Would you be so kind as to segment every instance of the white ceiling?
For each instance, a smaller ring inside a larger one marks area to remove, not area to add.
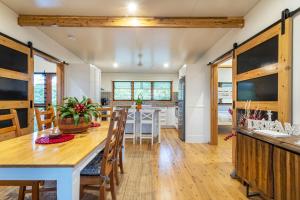
[[[139,72],[166,73],[177,72],[180,67],[184,64],[190,64],[196,62],[202,54],[230,29],[188,29],[128,28],[75,28],[41,27],[42,31],[88,63],[94,64],[101,68],[104,72]],[[244,16],[259,0],[135,0],[139,6],[135,16]],[[19,14],[67,15],[74,15],[115,16],[124,16],[128,15],[126,6],[129,1],[125,0],[20,0],[1,0],[8,6]],[[137,66],[139,52],[143,55],[142,59],[143,67]],[[164,68],[163,64],[169,62],[170,68]],[[119,64],[118,68],[113,67],[114,62]],[[74,36],[74,39],[68,39],[68,35]]]

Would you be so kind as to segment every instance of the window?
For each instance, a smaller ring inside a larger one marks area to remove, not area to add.
[[[137,100],[140,95],[143,100],[151,100],[151,82],[149,81],[147,82],[138,81],[134,82],[134,100]]]
[[[113,82],[114,86],[114,90],[113,92],[114,96],[114,100],[131,100],[132,98],[132,83],[129,81],[115,81],[117,82]]]
[[[34,74],[34,103],[37,104],[45,104],[46,97],[45,96],[45,75],[43,74]]]
[[[153,82],[153,100],[171,100],[171,88],[172,90],[171,82]]]
[[[51,97],[52,101],[52,105],[57,105],[57,78],[56,76],[52,76],[52,81],[51,79],[52,88],[51,86],[52,91],[51,93],[52,95],[52,99]]]
[[[45,108],[49,104],[56,105],[56,98],[57,94],[56,91],[57,85],[57,81],[56,74],[52,73],[35,73],[34,76],[34,106],[36,107]]]
[[[120,100],[127,100],[129,101],[138,99],[139,96],[141,96],[143,100],[166,101],[171,101],[172,99],[172,81],[113,81],[113,100],[117,101]]]

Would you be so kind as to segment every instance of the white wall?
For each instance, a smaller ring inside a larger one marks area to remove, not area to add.
[[[293,123],[300,125],[300,103],[299,105],[300,99],[300,76],[299,78],[300,70],[300,22],[300,15],[299,15],[295,17],[294,20],[293,40]]]
[[[90,97],[94,102],[100,102],[101,74],[101,70],[98,68],[92,65],[84,64],[71,64],[65,68],[65,80],[66,96],[72,96],[76,97],[80,99],[84,96]]]
[[[70,63],[83,63],[82,60],[60,45],[52,39],[38,29],[33,27],[22,27],[17,24],[17,19],[18,15],[13,11],[1,2],[0,3],[0,32],[1,32],[9,36],[17,39],[25,43],[31,41],[34,47],[47,53],[60,59]]]
[[[210,141],[210,68],[206,64],[210,61],[218,57],[230,49],[231,49],[235,42],[240,43],[267,27],[276,21],[281,18],[281,11],[288,8],[292,11],[300,6],[300,0],[261,0],[245,17],[245,27],[242,29],[232,29],[202,56],[198,63],[187,66],[186,83],[187,90],[186,115],[186,134],[187,142],[195,142],[206,143]],[[300,26],[300,21],[299,16],[295,18],[294,41],[294,74],[299,74],[300,68],[300,57],[298,56],[300,52]],[[300,97],[299,93],[300,89],[300,83],[299,76],[294,76],[293,90],[294,92],[294,102],[300,102]],[[294,121],[298,123],[300,122],[300,105],[294,104],[293,114],[294,112]]]
[[[56,73],[56,71],[57,65],[54,63],[48,61],[38,56],[34,56],[34,72],[37,73],[45,73],[43,72],[50,73]]]
[[[218,68],[218,82],[232,82],[232,68]]]
[[[120,81],[124,80],[128,81],[136,80],[136,81],[140,80],[151,81],[173,81],[173,91],[176,92],[178,91],[178,74],[159,74],[139,73],[104,73],[103,71],[102,76],[102,80],[101,87],[107,92],[111,92],[112,90],[112,81]]]
[[[94,101],[99,102],[100,102],[101,96],[101,70],[95,66],[94,65],[90,65],[90,96]]]

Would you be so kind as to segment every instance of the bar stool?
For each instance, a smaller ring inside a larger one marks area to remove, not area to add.
[[[151,139],[151,143],[153,146],[154,134],[154,110],[150,109],[142,109],[140,113],[140,144],[142,144],[142,139]],[[148,130],[152,131],[150,132],[144,132],[143,129],[143,125],[147,125],[152,127],[149,129]]]
[[[125,135],[124,139],[131,139],[133,140],[133,144],[135,144],[136,132],[136,109],[128,109],[128,113],[126,123],[126,127],[128,127],[128,125],[132,126],[132,133],[130,133],[126,132],[126,128],[125,131]]]

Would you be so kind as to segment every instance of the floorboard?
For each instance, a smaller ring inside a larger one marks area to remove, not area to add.
[[[219,146],[214,146],[207,144],[187,144],[178,139],[177,132],[175,129],[162,129],[161,145],[155,144],[152,148],[150,143],[146,141],[140,146],[139,144],[133,145],[131,141],[126,142],[125,157],[125,174],[121,176],[121,183],[117,190],[117,199],[120,200],[220,200],[239,200],[247,199],[245,196],[245,189],[238,181],[231,179],[229,175],[232,169],[231,156],[231,141],[224,141],[225,134],[219,134]],[[0,187],[0,200],[12,200],[17,199],[17,188],[13,187]],[[82,199],[87,200],[96,200],[98,197],[96,192],[87,191]],[[41,194],[41,200],[56,200],[55,193],[51,193]],[[26,199],[31,199],[29,194]],[[109,193],[107,198],[110,199]]]

